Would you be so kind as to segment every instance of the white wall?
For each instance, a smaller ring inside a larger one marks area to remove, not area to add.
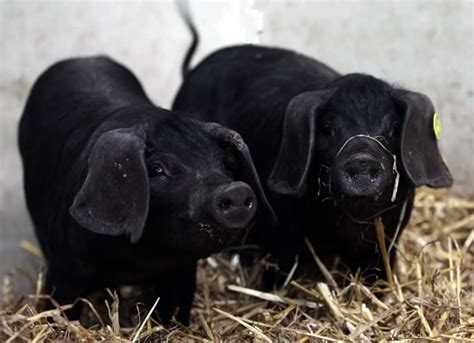
[[[428,94],[434,102],[442,118],[443,130],[442,148],[455,177],[458,190],[468,195],[474,194],[473,177],[473,52],[473,1],[272,1],[268,0],[246,1],[219,0],[215,1],[193,1],[194,16],[201,34],[201,44],[195,59],[195,63],[214,49],[244,41],[255,41],[254,29],[258,24],[259,17],[252,10],[252,3],[263,15],[263,32],[258,37],[263,44],[292,48],[320,59],[341,72],[365,72]],[[0,276],[18,266],[31,265],[31,258],[17,247],[20,239],[33,240],[30,222],[24,206],[21,166],[16,145],[18,120],[30,87],[38,75],[53,62],[66,57],[82,55],[108,54],[132,69],[143,83],[151,98],[162,106],[169,106],[180,82],[180,64],[190,38],[171,1],[131,1],[123,2],[101,1],[3,1],[0,6]]]

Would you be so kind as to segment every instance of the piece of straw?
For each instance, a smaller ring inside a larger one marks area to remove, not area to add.
[[[377,239],[380,253],[381,253],[385,269],[387,278],[391,286],[393,287],[394,283],[393,282],[393,276],[390,264],[390,261],[385,242],[385,237],[384,226],[382,222],[381,217],[376,217],[374,220],[374,224],[375,226]]]
[[[237,322],[248,329],[252,332],[257,336],[267,342],[272,342],[272,340],[261,332],[261,330],[249,324],[237,317],[231,314],[216,308],[214,308],[215,311]]]
[[[139,328],[135,334],[132,340],[132,343],[135,342],[138,338],[145,325],[146,324],[153,313],[160,299],[160,297],[158,297],[152,307],[147,314]]]

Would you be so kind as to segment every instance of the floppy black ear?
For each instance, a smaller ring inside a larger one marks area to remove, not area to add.
[[[452,185],[453,181],[452,176],[441,155],[438,148],[436,127],[438,118],[435,117],[435,112],[433,104],[428,97],[420,93],[412,92],[404,92],[396,98],[404,113],[401,136],[401,159],[406,173],[415,187],[426,185],[433,188],[447,187]]]
[[[88,159],[88,171],[87,176],[70,209],[70,214],[80,225],[89,230],[100,234],[116,236],[124,234],[130,236],[131,243],[136,243],[142,235],[148,212],[149,192],[148,177],[144,159],[145,139],[145,133],[136,127],[122,129],[116,129],[104,133],[96,140]]]
[[[258,206],[260,206],[268,219],[270,225],[276,224],[277,218],[265,194],[259,177],[248,147],[242,138],[237,132],[216,123],[205,123],[204,126],[207,131],[220,142],[230,144],[238,153],[240,162],[243,166],[244,181],[248,182],[255,192],[258,199]]]
[[[269,188],[273,191],[277,193],[299,197],[306,191],[307,176],[311,165],[314,147],[316,119],[316,111],[328,100],[331,90],[322,90],[302,93],[294,97],[289,103],[286,110],[283,125],[283,134],[279,154],[275,164],[267,182]]]

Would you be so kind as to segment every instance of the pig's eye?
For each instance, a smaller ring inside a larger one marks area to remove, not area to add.
[[[321,128],[321,132],[323,135],[331,137],[334,136],[334,131],[330,123],[324,123]]]
[[[163,176],[167,176],[167,175],[163,166],[159,164],[155,164],[157,165],[152,165],[150,169],[149,170],[149,176],[152,177]]]
[[[392,125],[389,135],[390,137],[397,136],[400,134],[400,123],[396,122]]]

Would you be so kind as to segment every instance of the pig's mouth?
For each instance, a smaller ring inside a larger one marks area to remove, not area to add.
[[[393,204],[390,200],[390,194],[387,196],[387,192],[383,192],[378,199],[362,197],[344,197],[343,195],[337,198],[336,205],[341,209],[343,213],[355,222],[363,224],[371,223],[373,219],[399,206],[399,202]]]
[[[200,222],[197,223],[197,227],[199,232],[207,236],[212,242],[216,243],[222,249],[228,248],[245,243],[250,230],[254,225],[254,219],[246,227],[242,228],[226,228],[220,225],[218,225]]]
[[[334,192],[334,196],[338,204],[342,207],[353,207],[358,210],[362,210],[365,206],[370,206],[374,208],[381,206],[383,207],[386,204],[390,204],[391,192],[390,186],[385,188],[377,190],[373,195],[359,195],[349,194],[342,192]]]

